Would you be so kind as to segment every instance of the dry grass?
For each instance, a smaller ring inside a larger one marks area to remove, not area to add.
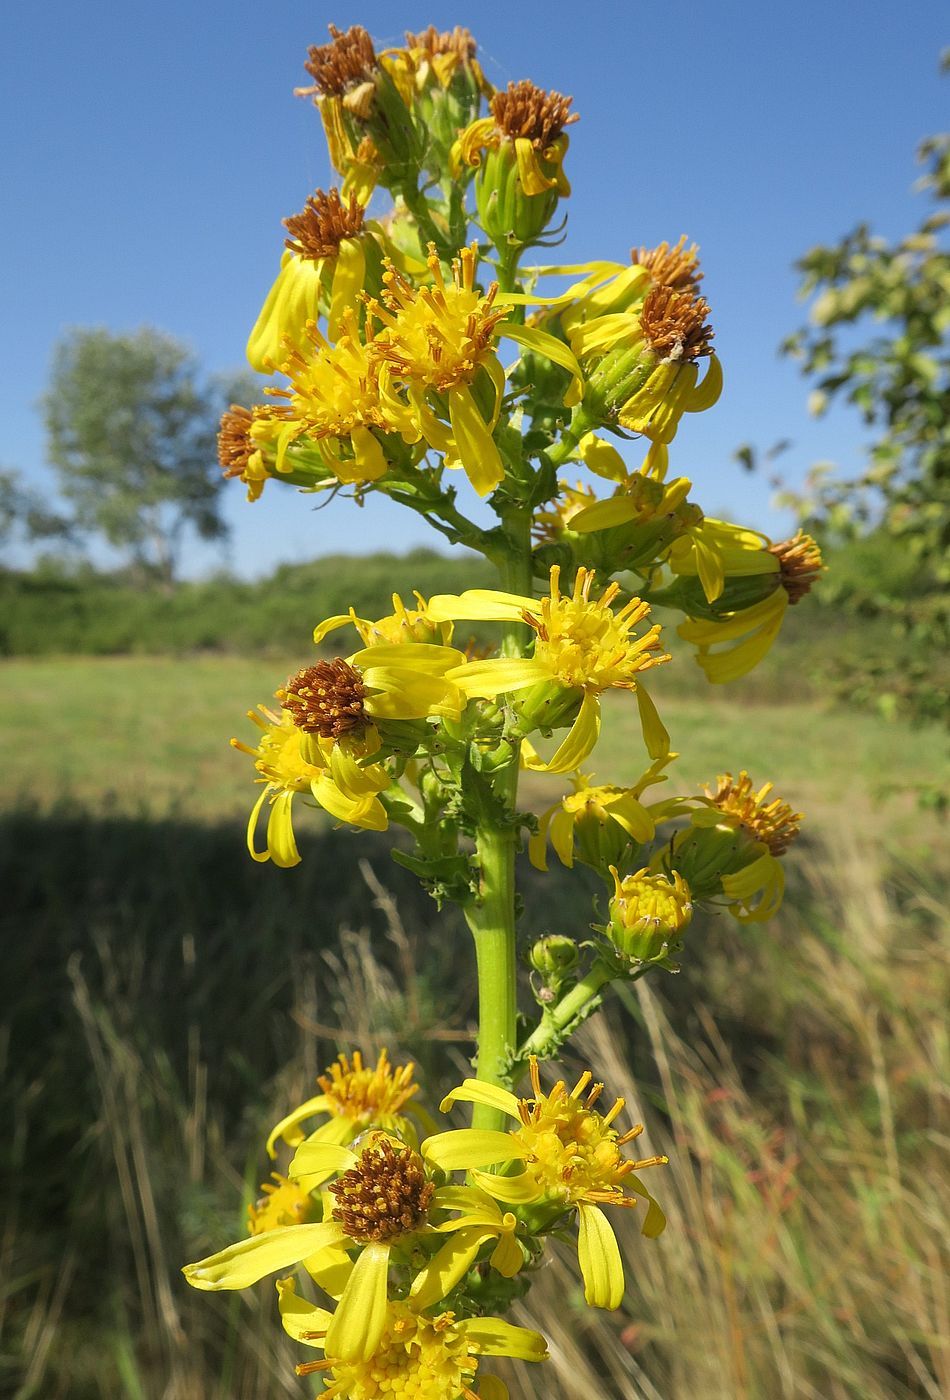
[[[918,887],[898,903],[866,856],[849,849],[811,860],[806,893],[749,954],[765,961],[745,988],[759,1018],[766,1014],[781,1029],[777,1039],[753,1054],[735,1039],[735,1006],[728,1037],[700,997],[672,1024],[660,982],[643,985],[586,1025],[576,1051],[648,1124],[648,1151],[667,1150],[672,1161],[652,1178],[669,1216],[669,1229],[656,1243],[640,1238],[632,1211],[617,1219],[629,1285],[618,1315],[586,1310],[569,1250],[540,1271],[520,1316],[550,1337],[552,1364],[509,1370],[513,1396],[569,1400],[774,1400],[937,1400],[950,1393],[947,1257],[950,1221],[946,1166],[948,1055],[944,1015],[950,978],[944,910]],[[360,929],[343,930],[334,952],[291,968],[296,992],[291,1046],[262,1103],[249,1092],[243,1131],[235,1134],[224,1105],[209,1101],[201,1023],[190,1025],[184,1074],[161,1043],[144,1047],[135,1029],[143,1006],[146,948],[97,942],[103,977],[88,978],[89,958],[69,964],[74,1009],[93,1078],[98,1109],[75,1150],[75,1196],[54,1268],[35,1267],[35,1225],[14,1197],[0,1244],[6,1327],[20,1354],[7,1353],[5,1390],[18,1400],[99,1397],[103,1400],[276,1400],[306,1393],[292,1371],[295,1350],[276,1328],[272,1294],[266,1286],[239,1296],[192,1294],[177,1278],[180,1261],[229,1237],[266,1163],[253,1148],[242,1178],[235,1142],[258,1142],[268,1121],[308,1092],[316,1072],[339,1046],[411,1045],[450,1082],[465,1067],[465,1007],[448,1008],[414,976],[427,948],[408,936],[388,891],[367,866],[368,891],[385,920],[387,948]],[[107,1239],[107,1309],[76,1286],[90,1232]],[[29,1170],[28,1141],[47,1086],[40,1082],[21,1104],[13,1136],[22,1171]],[[713,986],[735,965],[706,950]],[[639,1089],[627,1050],[636,1042]],[[181,958],[196,960],[186,938]]]

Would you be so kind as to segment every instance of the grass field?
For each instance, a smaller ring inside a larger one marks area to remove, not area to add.
[[[5,661],[0,690],[17,723],[1,735],[0,872],[5,960],[0,996],[0,1188],[7,1218],[0,1234],[0,1393],[24,1400],[282,1400],[307,1394],[291,1370],[297,1357],[275,1329],[269,1290],[224,1299],[188,1290],[177,1266],[238,1236],[245,1204],[270,1168],[260,1150],[266,1126],[312,1091],[313,1077],[340,1048],[388,1046],[428,1073],[433,1099],[464,1071],[472,1016],[467,934],[388,859],[387,840],[301,820],[303,864],[290,873],[251,864],[242,833],[254,791],[250,762],[227,747],[228,736],[252,731],[242,717],[297,665],[231,657],[86,659]],[[743,765],[808,813],[804,837],[790,856],[787,904],[770,927],[745,930],[720,917],[693,924],[680,977],[657,977],[588,1023],[579,1050],[647,1122],[651,1149],[670,1153],[662,1193],[671,1227],[655,1245],[640,1239],[633,1221],[622,1237],[630,1284],[618,1315],[584,1310],[570,1259],[540,1275],[526,1316],[552,1339],[552,1366],[509,1375],[513,1396],[543,1400],[936,1400],[950,1393],[947,1054],[948,945],[946,825],[916,802],[912,789],[948,780],[945,735],[809,702],[756,704],[702,689],[665,698],[659,682],[654,692],[679,752],[682,788]],[[524,873],[525,937],[548,928],[582,928],[591,915],[560,870]],[[611,704],[602,749],[589,764],[604,779],[634,779],[643,765],[642,739],[624,698]],[[557,780],[533,778],[526,795],[539,806],[560,791]]]

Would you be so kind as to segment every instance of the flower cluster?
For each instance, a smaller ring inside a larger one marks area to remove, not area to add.
[[[575,1233],[587,1303],[618,1307],[625,1275],[608,1210],[639,1206],[645,1235],[658,1236],[665,1218],[637,1173],[666,1159],[631,1160],[626,1150],[641,1129],[617,1130],[622,1099],[603,1112],[591,1075],[543,1089],[541,1071],[612,984],[678,968],[699,913],[758,923],[774,915],[784,894],[783,860],[802,816],[742,771],[692,790],[671,779],[676,754],[660,712],[668,667],[688,667],[698,683],[727,684],[756,666],[824,569],[818,544],[803,533],[778,544],[746,525],[708,517],[670,463],[682,417],[712,409],[724,384],[696,243],[633,246],[628,262],[524,263],[527,253],[556,245],[567,216],[573,99],[522,80],[494,90],[467,29],[409,31],[403,46],[382,48],[357,24],[310,48],[304,65],[339,185],[303,191],[275,252],[276,276],[247,342],[248,362],[267,379],[257,404],[231,406],[218,437],[222,470],[257,500],[269,481],[328,496],[385,496],[495,567],[498,586],[392,600],[392,612],[350,608],[316,623],[313,653],[274,683],[274,699],[250,712],[256,742],[232,741],[251,761],[260,790],[246,829],[250,856],[289,869],[302,860],[294,824],[305,806],[355,830],[400,829],[394,852],[439,903],[455,901],[473,937],[480,1010],[475,1073],[441,1103],[471,1106],[471,1127],[440,1128],[419,1103],[412,1066],[341,1056],[318,1081],[319,1093],[283,1116],[266,1141],[270,1156],[293,1152],[250,1208],[248,1237],[185,1269],[196,1288],[239,1288],[277,1273],[284,1328],[323,1357],[301,1365],[331,1396],[497,1400],[508,1392],[480,1363],[495,1354],[539,1362],[546,1354],[542,1337],[499,1316],[528,1288],[549,1236]],[[583,928],[535,928],[531,908],[517,927],[516,856],[523,847],[535,869],[584,864],[604,883]],[[517,952],[529,966],[533,1013],[518,1018]],[[630,759],[613,774],[600,739],[614,729]],[[533,811],[519,801],[519,778],[530,772]]]
[[[625,1104],[618,1098],[605,1113],[597,1106],[604,1088],[586,1071],[570,1092],[562,1080],[543,1091],[536,1058],[530,1060],[530,1098],[470,1078],[442,1100],[443,1113],[457,1103],[486,1104],[513,1122],[506,1131],[466,1128],[431,1132],[421,1144],[393,1110],[415,1093],[412,1065],[393,1068],[384,1050],[373,1070],[342,1055],[320,1080],[324,1093],[287,1115],[272,1131],[268,1145],[289,1137],[298,1143],[285,1178],[277,1176],[250,1212],[247,1237],[183,1269],[189,1284],[206,1291],[242,1289],[270,1275],[296,1268],[308,1289],[317,1288],[331,1307],[308,1300],[291,1274],[277,1279],[282,1324],[293,1338],[325,1353],[322,1360],[298,1365],[299,1373],[323,1372],[330,1393],[367,1400],[378,1394],[468,1396],[477,1375],[480,1394],[507,1394],[497,1376],[490,1381],[480,1371],[481,1357],[501,1354],[539,1362],[548,1354],[542,1335],[485,1313],[521,1294],[543,1255],[547,1238],[576,1225],[578,1258],[589,1305],[616,1309],[624,1292],[624,1270],[619,1248],[604,1207],[640,1208],[644,1236],[656,1238],[666,1225],[662,1209],[636,1173],[667,1162],[663,1155],[634,1160],[624,1150],[642,1133],[642,1124],[621,1133],[614,1125]],[[328,1121],[303,1138],[298,1124],[322,1112]],[[484,1168],[507,1164],[504,1174]]]

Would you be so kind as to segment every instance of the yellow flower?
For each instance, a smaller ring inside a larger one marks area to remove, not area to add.
[[[373,343],[373,354],[388,367],[393,378],[407,386],[411,408],[418,429],[434,449],[445,453],[447,466],[463,466],[479,495],[487,495],[501,480],[505,471],[491,434],[498,417],[505,383],[504,372],[492,345],[498,323],[508,315],[507,309],[494,307],[497,283],[484,296],[473,285],[477,256],[474,246],[462,250],[453,264],[453,282],[446,286],[435,250],[430,246],[428,264],[434,286],[416,288],[390,264],[384,276],[383,304],[371,299],[367,309],[385,328]],[[473,395],[472,388],[482,371],[487,378],[493,405],[487,423]],[[439,421],[425,397],[431,391],[447,397],[449,427]]]
[[[615,1235],[600,1207],[606,1205],[632,1207],[638,1204],[637,1196],[627,1195],[624,1188],[630,1186],[649,1204],[641,1231],[652,1239],[666,1226],[663,1212],[634,1172],[667,1161],[662,1155],[634,1162],[625,1158],[621,1149],[643,1132],[640,1124],[621,1135],[611,1125],[625,1104],[618,1098],[605,1115],[594,1109],[604,1085],[591,1083],[592,1075],[586,1071],[569,1093],[564,1082],[559,1080],[548,1094],[542,1093],[536,1059],[530,1058],[532,1098],[520,1099],[505,1089],[471,1078],[448,1095],[441,1105],[443,1112],[458,1102],[482,1104],[505,1113],[519,1125],[508,1132],[468,1129],[438,1134],[422,1143],[422,1153],[444,1171],[466,1170],[483,1190],[512,1206],[551,1205],[554,1221],[566,1211],[577,1211],[579,1227],[578,1251],[587,1302],[593,1306],[617,1308],[624,1291],[623,1267]],[[494,1175],[478,1169],[513,1160],[523,1163],[523,1172],[513,1176]]]
[[[667,444],[674,438],[682,413],[703,411],[717,402],[722,386],[721,366],[710,345],[713,333],[707,322],[709,307],[703,297],[656,284],[640,304],[575,322],[569,312],[562,315],[571,348],[587,374],[583,401],[588,411],[606,422],[613,422],[632,432],[643,433],[657,443]],[[698,358],[709,356],[709,369],[699,383]]]
[[[748,774],[743,770],[735,782],[730,774],[720,775],[715,789],[708,788],[691,815],[691,826],[675,836],[669,849],[660,855],[659,864],[681,872],[701,898],[725,895],[730,912],[740,922],[763,922],[774,915],[782,901],[786,882],[780,858],[797,834],[802,816],[780,799],[770,797],[773,785],[768,782],[756,791]]]
[[[498,1377],[482,1373],[480,1359],[484,1356],[506,1356],[536,1363],[547,1359],[547,1347],[540,1334],[493,1317],[474,1317],[458,1321],[450,1311],[431,1316],[420,1315],[405,1302],[391,1301],[386,1304],[377,1345],[365,1359],[347,1362],[334,1355],[327,1339],[334,1315],[323,1309],[317,1308],[296,1294],[292,1279],[278,1281],[282,1322],[291,1338],[326,1351],[326,1359],[298,1366],[298,1374],[322,1373],[324,1386],[321,1394],[331,1400],[434,1400],[508,1400],[509,1390]]]
[[[548,838],[563,865],[573,868],[576,840],[580,845],[579,859],[602,872],[619,860],[632,841],[639,844],[653,840],[657,815],[669,816],[676,804],[663,803],[644,806],[639,800],[646,788],[665,779],[662,771],[677,755],[670,753],[657,760],[635,785],[626,788],[615,785],[593,785],[589,774],[577,773],[572,780],[574,791],[547,809],[539,818],[538,831],[529,838],[528,853],[531,863],[539,870],[547,870],[546,845]]]
[[[332,346],[312,322],[307,325],[307,336],[312,345],[312,354],[292,350],[280,368],[290,380],[290,388],[271,391],[275,396],[289,400],[289,411],[297,434],[306,434],[319,442],[325,460],[340,482],[349,484],[375,481],[385,473],[398,446],[397,434],[410,443],[418,440],[419,432],[405,406],[381,384],[378,361],[360,339],[355,310],[351,306],[342,313],[340,337]],[[388,436],[389,442],[381,441],[378,433]],[[284,450],[294,436],[289,435]]]
[[[259,499],[268,476],[260,448],[251,435],[254,419],[254,411],[233,403],[228,410],[222,415],[217,439],[219,461],[225,478],[237,478],[248,486],[248,500],[252,502]]]
[[[659,961],[665,964],[668,958],[679,946],[681,933],[691,921],[693,908],[689,887],[677,871],[671,874],[653,873],[645,867],[621,880],[615,867],[611,867],[615,888],[608,910],[608,922],[604,929],[606,936],[621,955],[634,964]]]
[[[600,731],[600,694],[611,687],[635,691],[646,745],[652,758],[669,754],[669,737],[639,679],[644,672],[671,659],[661,648],[657,623],[638,638],[632,630],[650,614],[649,606],[635,597],[614,613],[611,605],[620,591],[616,583],[609,584],[600,599],[590,600],[594,572],[579,568],[571,597],[562,597],[559,587],[560,566],[554,565],[550,575],[550,596],[541,600],[488,590],[472,590],[457,596],[443,595],[430,599],[429,612],[435,618],[523,621],[536,632],[532,656],[528,658],[495,658],[467,663],[448,674],[466,695],[487,698],[540,686],[547,688],[528,697],[533,703],[528,711],[522,703],[522,719],[541,718],[559,692],[579,701],[570,732],[547,764],[534,764],[553,772],[568,772],[578,767],[593,749]]]
[[[296,1148],[305,1136],[300,1124],[319,1113],[328,1115],[327,1121],[309,1135],[308,1140],[347,1144],[370,1126],[385,1129],[404,1137],[411,1137],[413,1129],[401,1111],[405,1106],[425,1124],[432,1122],[426,1113],[408,1102],[417,1094],[419,1086],[413,1080],[414,1067],[412,1063],[396,1067],[390,1063],[387,1050],[382,1049],[374,1066],[365,1065],[360,1051],[354,1051],[351,1062],[343,1052],[316,1081],[322,1093],[302,1103],[275,1126],[267,1139],[267,1151],[271,1157],[275,1157],[278,1140]]]
[[[250,814],[247,830],[247,849],[256,862],[271,861],[285,869],[301,862],[292,827],[292,803],[296,793],[310,792],[319,805],[338,819],[367,829],[384,830],[389,822],[376,794],[389,786],[390,778],[378,765],[360,766],[357,761],[358,751],[352,748],[346,753],[337,745],[328,757],[309,741],[304,752],[306,737],[286,708],[279,715],[261,705],[258,713],[249,710],[248,717],[262,732],[256,749],[234,738],[231,746],[253,757],[263,789]],[[254,843],[258,819],[265,802],[270,803],[264,852],[258,852]]]
[[[512,1212],[502,1212],[491,1195],[472,1187],[437,1186],[422,1158],[410,1146],[378,1131],[358,1151],[326,1141],[305,1141],[290,1166],[290,1177],[311,1191],[336,1174],[327,1191],[334,1200],[320,1223],[284,1227],[240,1241],[182,1270],[189,1283],[202,1290],[241,1289],[280,1269],[297,1265],[330,1249],[359,1250],[326,1334],[326,1348],[334,1356],[347,1361],[370,1358],[378,1345],[385,1325],[390,1258],[395,1250],[401,1259],[415,1258],[420,1241],[445,1234],[452,1235],[415,1274],[408,1303],[419,1312],[443,1299],[467,1273],[485,1244],[493,1242],[489,1264],[508,1278],[519,1271],[526,1255],[515,1237],[517,1222]],[[459,1212],[446,1221],[446,1212]]]
[[[320,1206],[310,1193],[303,1190],[293,1182],[277,1173],[272,1173],[272,1183],[261,1183],[262,1196],[248,1208],[248,1229],[250,1235],[258,1235],[274,1229],[301,1224],[319,1218]]]
[[[416,287],[390,263],[384,277],[385,289],[381,301],[370,299],[367,309],[382,327],[371,343],[370,353],[394,382],[405,386],[409,402],[406,411],[416,430],[434,450],[444,454],[447,467],[463,467],[478,495],[487,496],[504,477],[504,467],[492,433],[499,417],[506,375],[495,351],[495,343],[501,335],[548,356],[579,377],[579,368],[567,346],[542,332],[507,322],[509,307],[495,305],[499,286],[493,282],[484,295],[475,287],[476,244],[462,249],[452,265],[452,283],[446,283],[433,244],[429,248],[428,265],[433,285]],[[438,416],[447,413],[447,424]]]

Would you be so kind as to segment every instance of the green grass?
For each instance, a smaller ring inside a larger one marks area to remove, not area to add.
[[[0,737],[5,788],[0,813],[0,932],[5,950],[0,1006],[0,1183],[7,1221],[0,1237],[0,1392],[24,1400],[296,1400],[309,1393],[291,1369],[300,1356],[276,1328],[271,1289],[225,1299],[188,1290],[177,1267],[240,1236],[244,1204],[270,1169],[261,1147],[268,1126],[306,1096],[337,1048],[389,1046],[395,1057],[416,1057],[432,1103],[465,1072],[473,1014],[470,939],[451,909],[441,915],[408,872],[389,860],[389,839],[301,819],[303,865],[288,873],[247,859],[242,832],[254,793],[250,761],[228,748],[228,736],[252,731],[242,716],[300,662],[210,657],[13,660],[0,667],[4,708],[20,720]],[[551,1367],[510,1373],[512,1395],[569,1400],[936,1400],[950,1388],[950,1325],[944,1281],[950,1210],[939,1152],[945,1139],[947,948],[945,827],[916,806],[910,786],[947,780],[944,735],[804,701],[779,705],[684,685],[668,695],[659,676],[653,690],[679,752],[681,788],[742,765],[809,813],[804,836],[790,854],[788,900],[772,926],[740,928],[724,916],[693,923],[679,977],[659,975],[586,1026],[578,1050],[648,1124],[650,1148],[671,1155],[660,1189],[672,1223],[658,1243],[641,1240],[633,1211],[620,1224],[629,1288],[617,1316],[584,1309],[572,1260],[541,1272],[521,1320],[541,1326],[554,1343]],[[554,863],[548,875],[524,869],[521,947],[545,930],[579,931],[591,917],[585,883]],[[606,708],[603,747],[589,763],[603,780],[633,780],[645,759],[630,697],[612,696]],[[563,782],[538,775],[525,784],[532,803],[552,802]]]

